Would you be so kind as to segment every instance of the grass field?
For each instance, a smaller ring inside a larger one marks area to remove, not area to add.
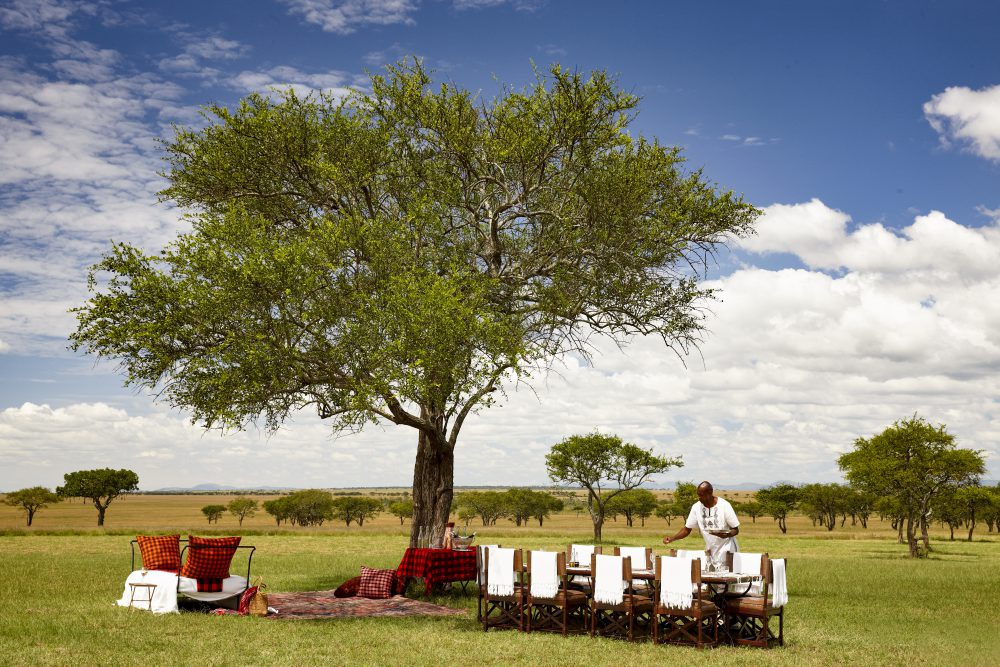
[[[911,562],[887,525],[816,531],[801,517],[790,522],[789,535],[781,535],[770,520],[744,521],[741,547],[788,558],[790,601],[786,614],[786,647],[768,651],[728,648],[706,651],[576,637],[481,631],[475,623],[475,596],[458,590],[434,598],[437,603],[470,610],[465,617],[276,622],[246,617],[219,617],[193,613],[159,616],[113,607],[129,569],[129,541],[136,532],[175,530],[183,532],[245,534],[244,542],[257,545],[253,571],[264,576],[272,591],[330,589],[357,573],[361,564],[394,568],[406,545],[409,526],[388,515],[362,527],[327,526],[317,529],[276,530],[269,517],[253,517],[239,531],[231,517],[209,527],[198,511],[201,505],[228,500],[214,496],[134,496],[111,504],[105,529],[97,529],[94,507],[67,503],[42,510],[31,529],[23,529],[23,516],[4,506],[0,514],[0,665],[121,665],[146,664],[279,665],[346,664],[450,665],[458,662],[557,665],[651,665],[699,663],[709,665],[941,665],[958,661],[966,665],[1000,665],[1000,574],[1000,536],[980,534],[974,542],[935,540],[932,557]],[[589,520],[565,513],[546,522],[545,526],[477,528],[481,541],[497,541],[513,547],[562,549],[570,542],[590,541]],[[653,545],[660,550],[666,523],[658,519],[630,529],[621,521],[605,526],[605,544]],[[701,539],[694,535],[685,541],[696,548]]]

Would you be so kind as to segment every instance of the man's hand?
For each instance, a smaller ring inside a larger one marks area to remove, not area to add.
[[[662,541],[663,541],[664,544],[668,544],[671,542],[671,538],[669,537],[664,537]]]

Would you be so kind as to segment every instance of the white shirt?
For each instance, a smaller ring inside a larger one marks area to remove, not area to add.
[[[690,529],[698,528],[704,538],[706,550],[710,552],[712,559],[718,562],[725,562],[725,552],[739,550],[734,537],[723,538],[712,535],[709,531],[715,531],[730,530],[739,526],[739,521],[731,504],[723,498],[716,497],[716,504],[710,508],[703,505],[701,501],[696,502],[692,507],[686,521],[685,526]]]

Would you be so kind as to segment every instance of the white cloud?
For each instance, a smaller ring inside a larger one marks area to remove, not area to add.
[[[243,71],[229,79],[229,85],[235,89],[248,92],[254,91],[267,93],[271,89],[283,90],[291,88],[300,98],[312,93],[324,92],[335,97],[345,97],[355,88],[368,81],[356,76],[352,76],[342,71],[334,71],[307,73],[290,66],[278,66],[262,71]]]
[[[976,155],[1000,163],[1000,84],[976,90],[959,86],[949,87],[924,104],[923,109],[926,119],[939,134],[943,145],[948,146],[954,143],[961,145]]]
[[[415,24],[411,14],[417,10],[417,4],[409,0],[282,0],[292,14],[300,16],[308,23],[318,25],[322,30],[339,34],[349,34],[363,26],[370,25]]]
[[[877,223],[857,226],[853,231],[847,230],[852,219],[846,213],[829,207],[817,198],[806,203],[790,205],[776,204],[766,208],[757,225],[758,235],[739,241],[741,248],[757,253],[790,253],[796,255],[809,267],[821,269],[845,269],[866,272],[898,273],[920,271],[982,276],[993,276],[1000,261],[1000,227],[997,223],[981,228],[966,227],[949,219],[939,211],[917,216],[911,225],[897,232]]]

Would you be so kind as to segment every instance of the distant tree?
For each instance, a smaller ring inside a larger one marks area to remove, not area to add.
[[[98,526],[103,526],[105,521],[105,514],[108,507],[115,499],[121,496],[138,490],[138,477],[136,473],[130,470],[122,469],[117,470],[107,468],[72,472],[64,475],[64,485],[55,489],[61,497],[77,497],[91,500],[98,512]]]
[[[498,519],[506,516],[508,510],[504,496],[501,492],[493,491],[483,492],[466,492],[459,494],[456,504],[461,508],[466,507],[471,508],[481,520],[483,526],[495,525]]]
[[[391,514],[399,518],[400,522],[400,525],[403,525],[405,519],[409,519],[413,517],[413,504],[412,500],[402,500],[390,504],[388,508]]]
[[[675,515],[686,519],[693,505],[698,502],[697,491],[697,483],[686,481],[679,481],[675,483],[675,489],[672,495],[672,501],[675,506]]]
[[[967,541],[972,541],[974,531],[977,525],[977,519],[990,511],[995,499],[992,490],[978,486],[959,487],[955,492],[956,501],[962,509],[968,532]]]
[[[751,517],[752,523],[756,523],[756,518],[764,513],[762,506],[759,502],[753,501],[748,501],[746,502],[738,503],[734,508],[738,514],[743,514]]]
[[[35,514],[40,510],[63,499],[60,495],[40,486],[36,486],[8,493],[5,497],[3,502],[8,505],[21,508],[26,513],[27,521],[27,526],[31,526]]]
[[[681,459],[658,456],[633,444],[624,442],[617,436],[595,433],[571,436],[553,446],[545,459],[549,478],[558,483],[579,485],[588,491],[588,503],[594,528],[594,539],[599,543],[602,539],[602,529],[605,518],[606,503],[620,493],[639,487],[653,475],[665,472],[672,467],[682,465]],[[604,491],[606,485],[614,485],[613,490]]]
[[[209,523],[218,523],[219,518],[224,514],[227,509],[226,505],[210,504],[201,508],[201,512],[205,515]]]
[[[817,517],[820,523],[826,527],[828,531],[832,531],[836,526],[837,516],[842,513],[847,514],[849,493],[846,486],[834,483],[821,484],[814,483],[801,486],[798,493],[800,509],[812,518]]]
[[[628,527],[633,527],[635,518],[640,518],[644,527],[644,520],[654,512],[657,506],[657,499],[653,493],[645,489],[634,489],[620,493],[607,503],[611,511],[625,516]]]
[[[293,508],[288,496],[284,496],[279,498],[267,500],[262,503],[262,507],[264,511],[275,519],[276,525],[280,526],[283,521],[287,521],[294,526],[297,522],[293,515],[294,513]]]
[[[240,496],[231,500],[227,505],[227,510],[237,519],[241,527],[245,518],[249,518],[254,516],[258,508],[258,504],[256,500],[250,498],[245,496]]]
[[[308,489],[294,492],[285,498],[290,512],[289,517],[293,525],[306,526],[314,525],[321,526],[325,521],[334,519],[334,498],[330,492],[316,489]]]
[[[799,499],[799,491],[795,486],[788,484],[778,484],[768,488],[760,489],[756,495],[756,499],[761,505],[764,514],[771,516],[777,523],[782,533],[787,533],[787,516],[796,509]]]
[[[548,493],[540,493],[540,497],[533,507],[531,516],[538,521],[539,527],[542,527],[544,519],[548,518],[552,512],[559,512],[563,510],[565,505],[563,500]]]
[[[462,522],[467,530],[470,521],[478,516],[476,509],[470,505],[464,505],[457,508],[457,518]]]
[[[989,532],[993,532],[995,528],[1000,530],[1000,482],[995,486],[989,488],[992,500],[990,505],[983,514],[983,520],[987,523]]]
[[[679,514],[676,510],[677,504],[672,500],[664,500],[658,502],[655,510],[654,511],[654,515],[667,521],[668,525],[671,525],[673,517],[679,516]]]
[[[359,526],[363,526],[365,520],[376,517],[383,509],[382,503],[375,498],[364,496],[359,497],[349,497],[339,498],[333,501],[333,518],[344,521],[346,526],[350,526],[351,522],[356,522]]]
[[[907,542],[910,557],[915,558],[924,554],[930,547],[927,529],[931,506],[936,496],[948,489],[973,483],[983,473],[985,466],[982,454],[977,451],[956,448],[955,439],[943,424],[936,427],[915,415],[908,419],[899,421],[870,438],[859,438],[855,441],[854,450],[839,457],[838,463],[853,486],[875,495],[894,498],[899,501],[905,517]],[[923,553],[918,543],[918,529],[923,540]]]

